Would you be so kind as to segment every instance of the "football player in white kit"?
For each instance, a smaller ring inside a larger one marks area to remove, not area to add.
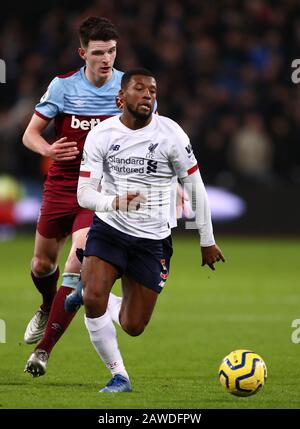
[[[101,392],[120,392],[131,391],[131,385],[118,348],[116,332],[113,322],[117,323],[131,336],[141,335],[150,320],[158,295],[164,287],[168,276],[172,250],[171,231],[169,223],[171,185],[175,175],[185,187],[196,212],[196,224],[199,231],[202,256],[202,264],[214,269],[214,263],[225,259],[214,239],[210,210],[204,185],[188,137],[179,125],[169,118],[152,114],[157,92],[156,81],[152,73],[144,69],[135,69],[123,74],[119,96],[123,104],[123,113],[107,120],[93,128],[88,134],[85,144],[77,191],[78,201],[81,206],[95,211],[94,220],[88,235],[82,267],[81,279],[84,290],[83,297],[85,308],[85,323],[95,349],[113,376]],[[119,298],[110,293],[116,279],[124,275],[128,279],[123,285],[123,297]],[[83,292],[78,288],[77,297],[81,298]]]

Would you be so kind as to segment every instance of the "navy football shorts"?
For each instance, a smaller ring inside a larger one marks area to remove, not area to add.
[[[122,232],[111,226],[100,219],[95,215],[93,222],[88,234],[84,256],[95,256],[113,265],[119,269],[120,277],[125,274],[131,277],[136,281],[160,294],[169,274],[170,259],[173,253],[171,235],[164,239],[157,240],[135,237]]]

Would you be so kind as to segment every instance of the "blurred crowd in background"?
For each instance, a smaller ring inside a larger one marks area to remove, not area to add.
[[[9,10],[0,17],[0,57],[6,61],[6,84],[0,84],[0,172],[20,178],[42,179],[40,158],[23,147],[21,137],[38,101],[55,75],[62,74],[83,65],[77,53],[79,45],[77,31],[80,21],[90,15],[106,16],[119,28],[120,37],[116,68],[125,71],[136,66],[146,67],[156,73],[159,88],[158,99],[159,113],[170,117],[178,122],[190,136],[204,178],[207,183],[230,187],[238,183],[272,185],[276,183],[300,185],[300,82],[297,86],[291,79],[293,59],[300,58],[300,4],[298,0],[267,1],[263,0],[244,1],[232,0],[172,0],[168,1],[154,0],[98,0],[81,2],[49,1],[42,5],[25,3],[17,10]]]

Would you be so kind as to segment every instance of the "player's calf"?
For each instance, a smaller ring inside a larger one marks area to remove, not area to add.
[[[133,337],[141,335],[143,333],[146,326],[147,325],[143,322],[134,322],[126,320],[124,321],[123,322],[122,317],[121,315],[120,320],[121,326],[124,331],[131,336],[133,336]]]

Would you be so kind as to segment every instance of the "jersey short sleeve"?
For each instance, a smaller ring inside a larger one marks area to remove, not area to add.
[[[192,146],[190,142],[189,138],[185,132],[176,124],[172,137],[172,143],[170,146],[169,158],[172,164],[174,170],[176,174],[179,178],[184,178],[191,174],[198,169],[198,164],[193,152]]]
[[[40,101],[35,108],[36,112],[47,118],[51,119],[63,111],[63,107],[64,93],[63,88],[62,79],[55,77],[51,82],[45,94],[41,97]]]

